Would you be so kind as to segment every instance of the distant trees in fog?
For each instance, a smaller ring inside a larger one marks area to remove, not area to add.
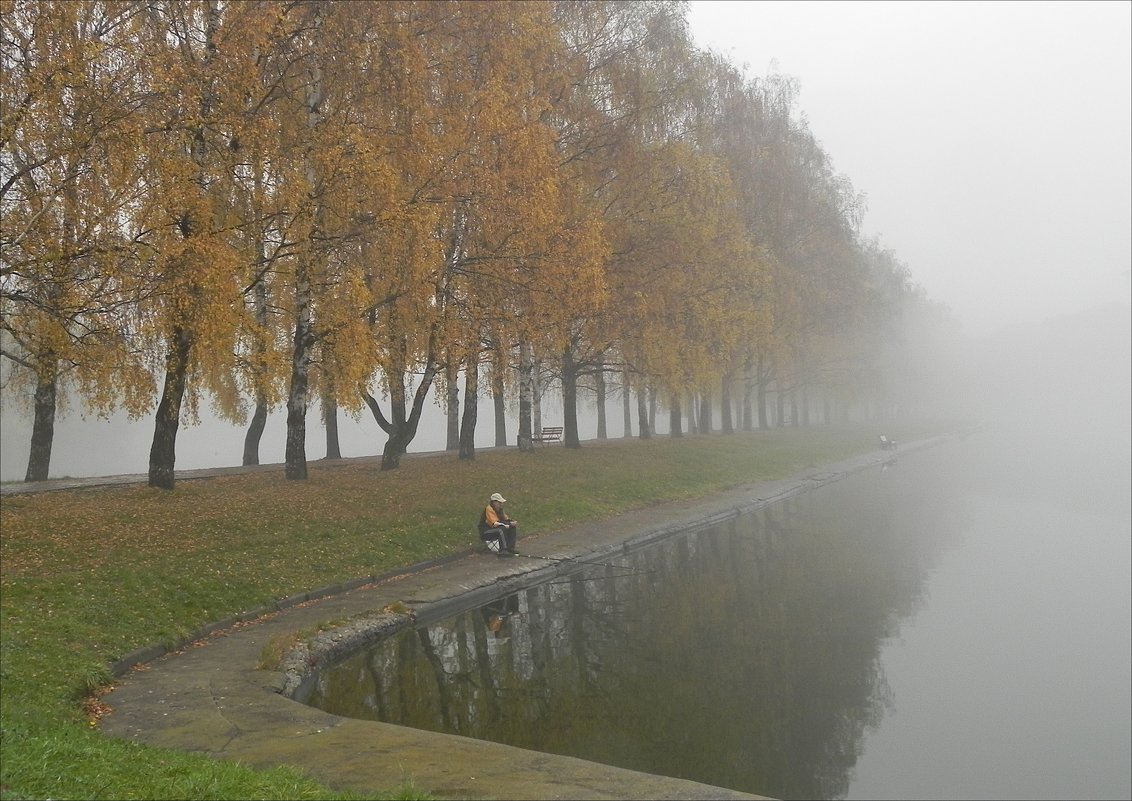
[[[450,447],[471,459],[481,379],[491,391],[500,428],[505,397],[520,396],[519,448],[529,448],[540,423],[539,398],[548,385],[563,388],[565,444],[579,446],[575,403],[582,388],[597,391],[602,436],[607,383],[623,391],[626,432],[638,397],[636,430],[649,437],[658,401],[673,415],[673,432],[710,429],[715,407],[723,430],[833,418],[856,404],[892,405],[909,366],[903,321],[929,306],[895,256],[858,233],[864,205],[797,112],[795,81],[780,75],[751,79],[721,57],[695,48],[677,2],[605,2],[94,2],[4,1],[2,19],[0,169],[0,351],[8,363],[5,396],[33,396],[34,422],[27,481],[47,478],[56,408],[65,390],[93,411],[155,415],[148,481],[171,489],[177,431],[206,397],[223,416],[248,426],[243,462],[256,464],[263,422],[271,408],[287,408],[286,476],[306,477],[305,433],[308,399],[318,397],[334,454],[337,410],[369,412],[387,436],[382,467],[394,469],[410,444],[429,392],[447,402]]]

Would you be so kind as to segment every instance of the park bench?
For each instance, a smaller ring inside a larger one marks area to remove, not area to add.
[[[895,440],[893,440],[882,434],[879,437],[880,447],[885,450],[894,450],[897,444]]]
[[[538,435],[532,436],[532,442],[544,444],[555,442],[562,442],[563,427],[543,427]]]

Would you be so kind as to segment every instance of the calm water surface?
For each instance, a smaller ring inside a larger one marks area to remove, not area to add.
[[[1130,529],[1127,452],[1119,440],[1085,452],[1072,441],[1018,449],[994,431],[914,454],[715,527],[698,530],[509,596],[442,622],[403,632],[321,674],[309,702],[331,712],[470,736],[783,798],[1123,798],[1131,796]]]

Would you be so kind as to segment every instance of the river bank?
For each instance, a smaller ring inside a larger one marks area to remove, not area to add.
[[[175,750],[130,748],[125,752],[93,727],[106,707],[99,695],[120,671],[231,627],[406,572],[405,565],[429,567],[422,574],[470,555],[477,545],[473,518],[489,492],[504,490],[531,546],[548,533],[661,505],[689,503],[745,485],[797,475],[857,455],[880,457],[875,426],[847,425],[670,440],[587,442],[580,451],[551,446],[526,455],[513,448],[486,451],[470,464],[445,454],[407,458],[399,471],[381,472],[376,461],[313,462],[307,482],[286,482],[273,466],[179,482],[174,492],[147,489],[141,476],[127,486],[92,486],[6,495],[0,505],[3,527],[4,751],[0,797],[81,797],[98,785],[104,797],[341,798],[359,796],[312,783],[295,772],[253,770]],[[955,428],[936,424],[887,431],[907,443]],[[369,789],[364,797],[388,797],[399,783]]]
[[[328,786],[363,792],[407,780],[443,798],[748,798],[752,796],[719,788],[485,742],[334,716],[289,700],[305,678],[328,662],[395,628],[421,619],[433,619],[548,577],[565,568],[552,560],[598,560],[692,526],[712,524],[882,463],[905,451],[938,443],[941,436],[902,445],[899,450],[865,454],[779,480],[747,484],[706,499],[663,504],[617,516],[599,526],[580,525],[523,540],[525,559],[500,559],[477,550],[443,562],[423,565],[355,587],[325,588],[251,624],[216,630],[198,647],[160,659],[131,674],[104,700],[115,710],[101,721],[103,732],[162,747],[191,750],[259,766],[297,764]],[[335,625],[305,641],[275,670],[256,670],[257,662],[272,643],[337,621]]]

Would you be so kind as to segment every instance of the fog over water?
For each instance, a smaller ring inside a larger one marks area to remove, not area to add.
[[[1019,328],[964,355],[980,380],[964,385],[971,403],[985,411],[988,425],[970,437],[914,452],[719,525],[677,534],[584,571],[525,588],[444,621],[428,621],[365,649],[320,674],[310,703],[339,714],[483,738],[783,798],[932,799],[1127,798],[1132,784],[1132,466],[1128,415],[1132,402],[1129,316],[1118,311]]]
[[[1079,489],[1061,479],[1079,465],[1063,461],[1015,483],[1015,466],[1042,446],[997,428],[914,453],[721,523],[680,533],[530,586],[509,586],[505,595],[443,620],[425,619],[320,671],[304,701],[336,714],[464,735],[782,798],[947,799],[1127,798],[1131,789],[1132,697],[1129,510],[1119,468]]]

